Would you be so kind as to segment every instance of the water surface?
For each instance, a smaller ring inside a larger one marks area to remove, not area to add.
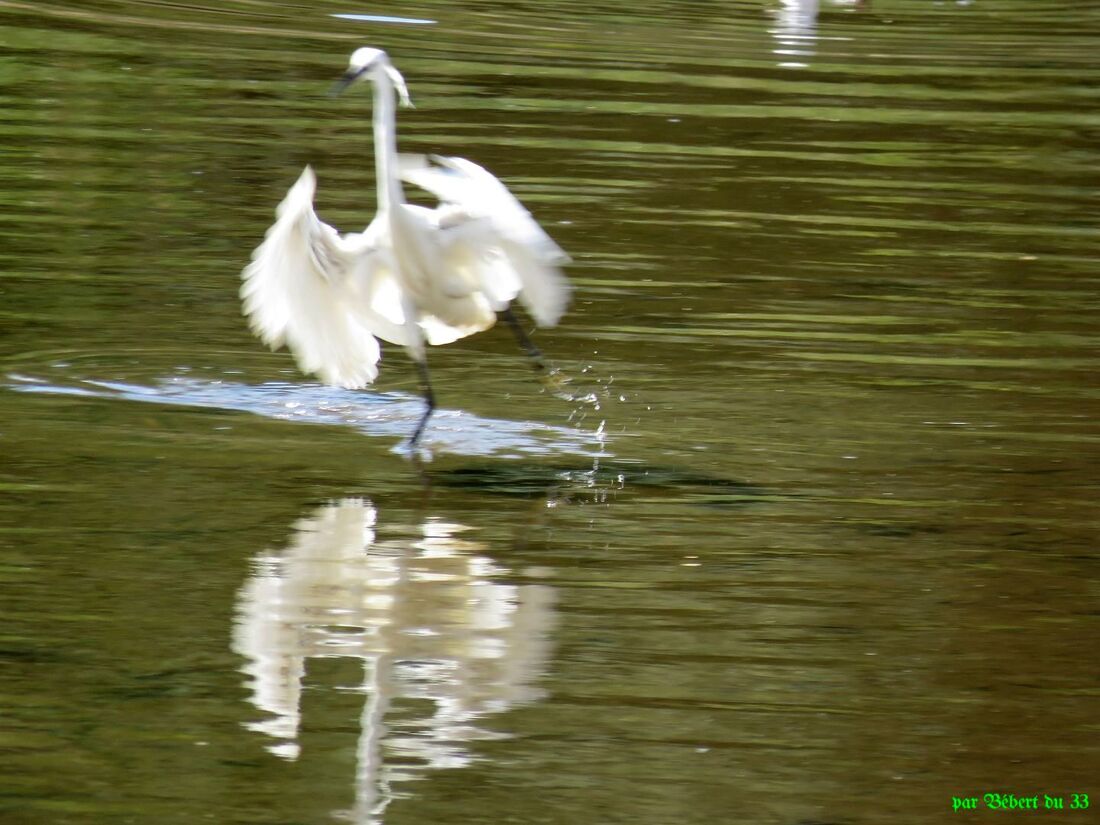
[[[1100,14],[1089,5],[1040,0],[998,2],[467,4],[21,2],[2,2],[0,169],[0,679],[3,817],[10,822],[440,823],[927,823],[947,816],[953,799],[992,791],[1065,797],[1067,810],[1035,813],[1046,822],[1085,822],[1070,795],[1097,791],[1096,543],[1100,393],[1097,382]],[[506,330],[497,329],[429,353],[441,411],[426,435],[433,459],[418,470],[397,447],[418,418],[415,374],[405,354],[387,347],[378,384],[361,394],[324,389],[249,336],[236,295],[239,272],[305,162],[319,171],[318,210],[333,225],[358,230],[374,212],[368,95],[325,96],[352,48],[367,42],[390,51],[418,106],[399,115],[402,150],[467,155],[500,175],[574,259],[575,302],[561,325],[534,338],[571,380],[572,401],[540,388]]]

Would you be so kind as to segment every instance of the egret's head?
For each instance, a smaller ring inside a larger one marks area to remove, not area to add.
[[[351,54],[347,71],[337,83],[332,92],[338,94],[357,81],[367,79],[377,83],[390,82],[397,91],[402,104],[406,106],[412,105],[403,76],[392,66],[386,53],[382,50],[370,47],[361,47]]]
[[[388,56],[384,51],[370,47],[361,47],[351,54],[347,73],[353,76],[358,77],[374,66],[380,66],[388,63]]]

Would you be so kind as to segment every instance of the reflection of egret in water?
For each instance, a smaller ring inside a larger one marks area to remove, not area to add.
[[[779,46],[772,51],[783,59],[779,66],[791,68],[803,68],[808,65],[807,60],[815,55],[815,46],[817,38],[816,26],[819,9],[819,0],[782,0],[781,5],[775,10],[776,26],[769,31]]]
[[[391,785],[429,770],[464,766],[473,759],[465,743],[494,735],[476,726],[477,718],[540,698],[543,693],[531,684],[543,670],[549,654],[548,632],[553,620],[553,589],[538,585],[510,585],[493,581],[503,572],[480,552],[485,545],[458,537],[467,527],[428,518],[411,541],[375,541],[376,508],[367,500],[351,499],[322,507],[296,524],[294,537],[285,551],[258,556],[253,575],[240,592],[233,647],[249,661],[243,669],[251,676],[252,704],[273,716],[249,727],[277,739],[268,750],[288,760],[298,759],[302,682],[309,658],[353,657],[364,662],[364,682],[355,688],[366,694],[359,739],[353,822],[377,823],[392,796]],[[433,711],[411,718],[407,707],[399,720],[382,721],[397,700],[429,700]]]
[[[820,7],[820,0],[780,0],[780,4],[774,11],[777,25],[769,30],[778,45],[772,52],[781,58],[780,66],[786,68],[806,68],[816,53],[816,44],[820,38],[817,31],[817,24]],[[867,4],[862,0],[831,0],[831,5],[836,6],[861,7]]]

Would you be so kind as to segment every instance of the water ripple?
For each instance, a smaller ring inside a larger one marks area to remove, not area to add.
[[[10,375],[10,388],[21,392],[66,395],[240,411],[284,421],[348,426],[373,437],[407,438],[423,410],[423,399],[404,393],[352,392],[322,385],[279,383],[251,385],[219,380],[209,381],[177,376],[164,379],[151,386],[116,381],[82,380],[61,384],[23,375]],[[483,418],[465,411],[437,409],[423,440],[430,452],[509,458],[524,455],[603,455],[604,435],[533,422]]]

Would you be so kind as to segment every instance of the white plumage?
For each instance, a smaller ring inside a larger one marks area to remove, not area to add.
[[[277,219],[242,274],[241,298],[254,332],[273,349],[286,345],[294,354],[301,370],[334,385],[357,389],[375,381],[380,353],[378,338],[406,347],[420,368],[428,407],[410,441],[415,445],[434,406],[425,360],[425,344],[445,344],[493,326],[500,311],[512,322],[509,304],[518,297],[540,326],[554,326],[565,310],[571,289],[558,268],[569,259],[498,179],[478,165],[460,158],[396,155],[395,92],[408,104],[404,81],[383,51],[364,47],[353,54],[342,87],[365,77],[374,85],[374,135],[378,198],[378,213],[364,232],[342,235],[319,219],[312,207],[317,178],[308,166],[276,210]],[[417,185],[441,200],[434,210],[406,203],[401,180]],[[515,332],[542,368],[537,351],[515,325]]]

